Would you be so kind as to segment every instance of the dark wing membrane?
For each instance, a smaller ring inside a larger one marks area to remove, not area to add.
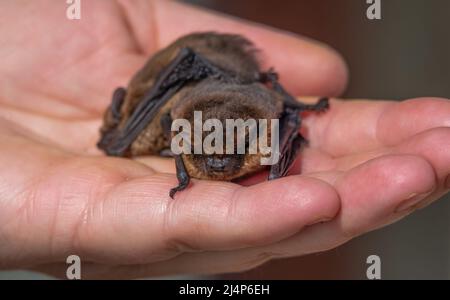
[[[97,147],[100,149],[105,150],[115,135],[116,129],[120,121],[121,117],[121,113],[120,111],[124,101],[126,94],[126,89],[120,87],[115,90],[113,94],[111,103],[108,110],[106,112],[104,118],[104,123],[101,129],[101,135],[100,139],[97,144]]]
[[[302,143],[306,141],[299,132],[301,125],[301,120],[298,109],[294,109],[286,107],[280,119],[280,133],[279,148],[280,154],[279,161],[275,165],[271,166],[268,179],[270,180],[286,176],[299,151],[301,147]]]
[[[123,156],[132,143],[153,119],[168,100],[188,82],[200,80],[209,76],[215,76],[219,77],[223,74],[215,67],[205,59],[188,48],[182,48],[174,60],[161,72],[152,88],[146,93],[133,112],[125,124],[123,128],[116,130],[108,145],[104,146],[104,150],[108,155],[119,156]]]
[[[308,142],[299,132],[301,125],[301,118],[300,113],[303,111],[308,111],[323,112],[329,108],[329,102],[328,98],[321,98],[316,104],[306,104],[298,101],[288,93],[278,81],[278,75],[270,69],[269,72],[260,74],[260,80],[263,82],[270,82],[274,90],[283,96],[284,102],[284,110],[280,118],[280,139],[279,143],[280,157],[278,163],[271,166],[271,167],[268,179],[270,180],[286,176],[294,161],[302,145],[303,144]]]

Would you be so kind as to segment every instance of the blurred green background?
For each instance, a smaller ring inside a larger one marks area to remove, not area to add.
[[[270,0],[190,0],[183,1],[287,30],[325,42],[339,51],[347,61],[350,72],[350,82],[344,97],[355,98],[394,99],[398,100],[423,96],[450,97],[450,0],[382,0],[382,20],[370,20],[366,18],[367,0],[300,0],[292,1]],[[374,253],[382,258],[382,279],[450,279],[450,195],[434,204],[395,224],[365,235],[331,251],[302,257],[276,260],[248,272],[223,276],[222,278],[259,279],[366,279],[366,258]],[[34,273],[33,272],[0,272],[0,279],[15,278],[48,278]]]

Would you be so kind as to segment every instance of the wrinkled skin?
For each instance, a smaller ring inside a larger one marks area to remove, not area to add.
[[[68,21],[65,17],[66,1],[1,1],[0,6],[0,128],[0,268],[27,268],[64,276],[66,255],[77,254],[82,258],[82,278],[127,278],[187,273],[213,273],[241,271],[258,265],[274,257],[296,256],[333,248],[356,236],[398,220],[439,198],[449,190],[450,158],[450,100],[431,98],[407,100],[400,103],[385,101],[332,101],[330,111],[320,116],[307,116],[305,123],[311,146],[304,151],[300,176],[300,164],[295,165],[292,176],[269,182],[255,177],[242,184],[247,186],[226,182],[194,181],[192,187],[178,194],[174,201],[169,198],[167,191],[176,184],[173,160],[152,157],[142,158],[137,161],[103,156],[95,147],[102,115],[116,86],[123,86],[152,53],[185,33],[207,29],[241,33],[251,39],[263,50],[264,67],[276,66],[284,84],[292,94],[336,96],[345,88],[347,77],[345,64],[333,50],[311,40],[175,3],[154,1],[83,1],[81,21]]]

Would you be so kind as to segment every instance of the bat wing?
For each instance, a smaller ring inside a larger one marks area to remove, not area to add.
[[[275,164],[271,166],[268,179],[270,180],[286,176],[301,147],[302,143],[306,141],[300,133],[299,130],[301,126],[301,118],[297,109],[285,108],[280,119],[280,133],[279,148],[280,154],[279,161]]]
[[[278,163],[271,166],[268,178],[270,180],[286,176],[296,158],[301,146],[308,141],[300,134],[301,122],[301,117],[300,113],[303,111],[308,111],[323,112],[329,108],[329,103],[328,98],[322,98],[315,104],[306,104],[299,102],[287,92],[278,81],[278,75],[271,70],[269,72],[261,74],[261,81],[271,83],[274,90],[283,96],[284,108],[280,118],[280,136],[279,145],[280,157]]]
[[[224,76],[223,72],[213,65],[207,60],[189,48],[182,48],[176,57],[159,75],[155,83],[150,90],[146,93],[122,128],[116,130],[110,134],[109,140],[107,145],[103,145],[103,149],[108,155],[119,156],[123,156],[132,143],[153,119],[168,100],[187,83],[200,80],[210,76],[219,77]]]

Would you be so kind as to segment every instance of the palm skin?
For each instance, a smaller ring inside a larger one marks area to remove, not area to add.
[[[310,143],[292,170],[292,176],[269,182],[253,178],[250,186],[224,182],[194,181],[191,187],[171,200],[167,191],[176,184],[173,161],[154,157],[133,160],[105,157],[95,148],[102,114],[115,87],[124,85],[149,56],[181,35],[194,31],[217,30],[244,34],[263,50],[264,67],[275,66],[288,90],[296,94],[337,96],[343,89],[347,79],[345,65],[337,54],[320,44],[287,34],[171,2],[149,1],[83,1],[81,21],[70,21],[65,18],[66,4],[47,1],[5,1],[0,4],[1,39],[0,84],[0,173],[0,268],[31,268],[61,276],[65,273],[65,258],[71,254],[80,255],[83,265],[82,278],[115,278],[153,276],[186,273],[217,273],[241,271],[258,265],[272,258],[302,255],[335,247],[358,235],[395,221],[439,198],[450,189],[450,101],[445,99],[423,98],[398,103],[386,101],[332,101],[330,111],[325,114],[307,116],[304,125]]]

